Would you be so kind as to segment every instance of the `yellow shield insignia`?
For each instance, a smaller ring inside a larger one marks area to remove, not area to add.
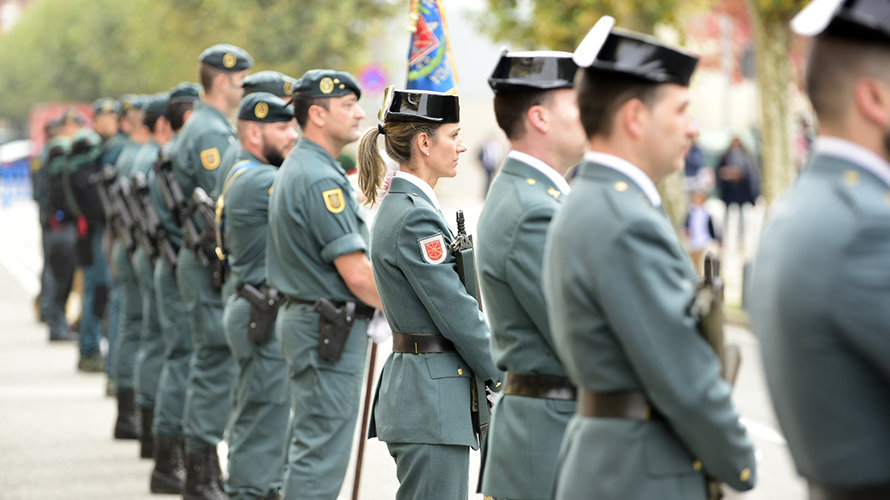
[[[223,64],[226,68],[230,68],[234,67],[237,61],[236,55],[230,52],[227,52],[223,57]]]
[[[343,196],[342,189],[338,188],[336,189],[328,190],[323,192],[324,201],[327,209],[332,213],[339,214],[345,209],[345,201]]]
[[[208,170],[213,170],[217,168],[220,164],[221,159],[220,154],[218,148],[213,148],[203,150],[200,154],[201,161],[204,168]]]
[[[258,102],[255,107],[255,116],[259,119],[263,119],[268,116],[269,108],[267,102]]]
[[[320,81],[319,86],[320,91],[324,94],[328,94],[332,92],[334,88],[334,83],[330,77],[325,77]]]

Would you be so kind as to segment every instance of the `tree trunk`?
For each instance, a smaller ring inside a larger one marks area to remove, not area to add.
[[[678,230],[682,224],[685,217],[688,204],[687,194],[684,187],[684,170],[680,169],[661,180],[657,185],[658,190],[662,198],[662,205],[673,223],[674,227]]]
[[[754,0],[747,0],[752,21],[756,53],[757,80],[761,113],[762,161],[762,193],[768,205],[792,184],[797,172],[792,156],[790,130],[790,87],[791,67],[789,54],[792,33],[789,24],[791,17],[796,13],[802,2],[796,0],[780,7],[770,5],[766,10],[758,3],[773,3]]]

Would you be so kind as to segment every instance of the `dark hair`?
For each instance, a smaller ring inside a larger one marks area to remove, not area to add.
[[[329,109],[329,98],[311,97],[300,95],[295,95],[292,100],[296,119],[301,128],[305,128],[305,126],[308,121],[309,108],[313,105],[317,105],[322,107],[327,110]]]
[[[848,98],[852,91],[851,87],[857,78],[864,76],[880,78],[890,83],[890,73],[887,62],[890,58],[890,49],[876,44],[824,34],[813,39],[807,63],[805,81],[806,90],[814,110],[820,121],[840,119],[847,106]]]
[[[156,114],[150,113],[146,113],[143,118],[143,124],[148,127],[150,132],[155,134],[157,121],[161,116]]]
[[[213,88],[213,82],[217,75],[225,73],[224,71],[209,64],[202,62],[200,63],[199,72],[200,80],[205,93],[210,93]]]
[[[424,122],[397,122],[389,121],[380,126],[369,129],[362,135],[359,145],[357,162],[359,186],[369,205],[373,205],[376,201],[378,192],[384,179],[386,171],[386,166],[377,145],[377,137],[384,136],[384,145],[388,156],[400,164],[406,164],[410,160],[414,138],[421,133],[425,133],[431,138],[435,138],[437,129],[443,124]],[[381,135],[381,129],[386,133]]]
[[[494,110],[496,119],[499,126],[505,133],[509,140],[519,140],[525,135],[525,117],[529,109],[533,106],[547,104],[552,98],[554,92],[545,90],[532,89],[497,93],[494,99]]]
[[[179,131],[183,126],[185,122],[185,113],[194,109],[196,100],[187,100],[182,101],[170,102],[167,107],[165,114],[165,116],[170,123],[173,131]]]
[[[615,115],[621,106],[633,99],[638,99],[648,107],[652,107],[657,100],[660,88],[660,84],[645,81],[635,78],[622,75],[598,73],[593,75],[589,70],[579,70],[575,80],[575,87],[578,93],[578,103],[581,121],[588,139],[597,136],[610,136],[613,128]]]

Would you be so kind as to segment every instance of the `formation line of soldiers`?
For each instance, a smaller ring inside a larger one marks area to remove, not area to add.
[[[115,236],[113,263],[123,291],[116,356],[135,358],[135,373],[118,370],[118,394],[133,389],[141,412],[142,453],[155,457],[150,490],[196,499],[237,498],[336,499],[342,485],[357,419],[369,340],[393,342],[374,396],[369,435],[385,442],[397,466],[398,500],[467,500],[470,449],[483,448],[481,493],[495,499],[720,499],[724,484],[741,491],[754,487],[757,474],[754,449],[732,400],[719,354],[700,332],[697,276],[663,208],[655,183],[679,168],[698,131],[691,117],[689,84],[698,59],[643,35],[612,28],[615,21],[606,15],[592,28],[575,52],[504,52],[491,75],[495,115],[512,146],[479,217],[477,250],[461,225],[452,230],[435,195],[437,180],[455,176],[462,152],[459,96],[426,91],[387,89],[377,127],[359,133],[361,88],[348,72],[312,69],[297,80],[272,71],[248,75],[253,59],[232,45],[215,45],[199,55],[202,97],[191,83],[143,100],[141,120],[147,145],[122,152],[112,172],[102,173],[104,212]],[[753,327],[762,340],[767,377],[795,464],[809,482],[811,499],[890,498],[885,291],[890,179],[890,8],[887,0],[817,0],[794,20],[794,29],[815,37],[806,84],[823,129],[811,164],[767,225],[754,273]],[[345,146],[358,140],[358,184],[366,204],[380,203],[373,226],[338,158]],[[226,434],[230,445],[228,480],[223,482],[215,448]],[[99,159],[112,142],[93,139],[87,149]],[[398,168],[382,195],[388,168],[379,143]],[[69,169],[83,147],[74,145],[66,163]],[[571,187],[564,174],[580,163]]]

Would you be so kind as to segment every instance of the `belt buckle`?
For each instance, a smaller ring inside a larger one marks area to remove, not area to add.
[[[415,354],[419,354],[418,343],[417,341],[414,341],[415,353]]]
[[[643,414],[643,416],[642,420],[645,421],[649,421],[651,418],[652,409],[651,405],[647,404],[645,404]]]

